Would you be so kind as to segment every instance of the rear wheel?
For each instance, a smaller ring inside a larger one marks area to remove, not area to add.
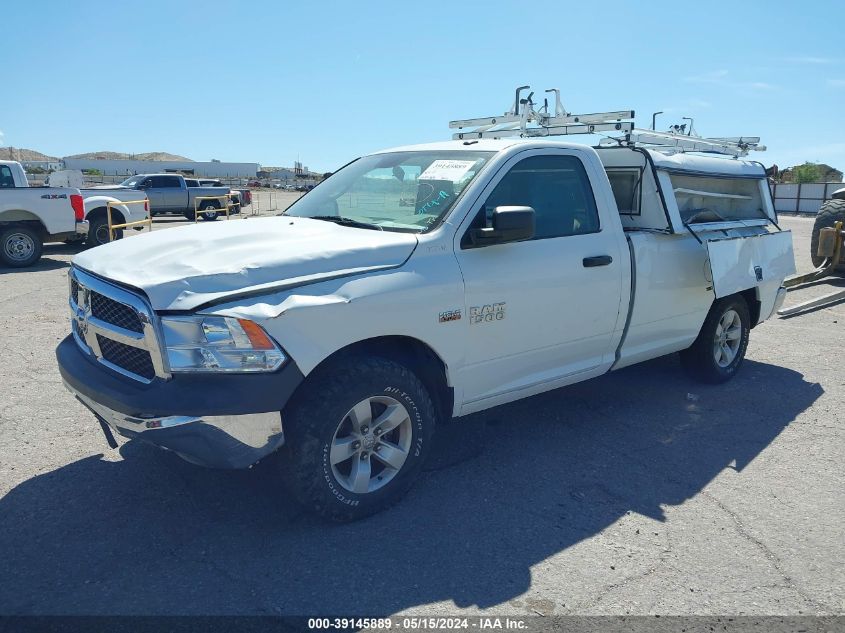
[[[817,256],[820,230],[823,228],[833,227],[836,222],[842,222],[845,226],[845,200],[841,199],[832,199],[827,201],[823,204],[816,217],[811,238],[811,256],[814,267],[819,267],[823,262],[825,258]],[[845,257],[840,256],[839,264],[835,267],[837,272],[845,272]]]
[[[301,503],[319,515],[335,521],[355,520],[385,509],[400,499],[418,476],[430,447],[436,418],[433,402],[422,383],[409,369],[390,360],[373,357],[357,357],[344,360],[311,376],[283,414],[287,442],[283,451],[283,468],[289,488]]]
[[[200,217],[206,221],[215,221],[218,217],[218,211],[220,208],[220,204],[216,201],[205,201],[200,206]]]
[[[691,347],[681,352],[681,360],[684,367],[694,378],[707,383],[722,383],[732,378],[738,370],[744,359],[750,335],[750,314],[745,300],[740,296],[733,296],[717,300],[712,306],[696,340]]]
[[[106,217],[100,216],[96,216],[89,224],[89,231],[85,242],[87,247],[93,247],[108,243],[111,241],[109,232],[108,221]],[[115,229],[115,240],[123,238],[123,229]]]
[[[0,234],[0,260],[8,266],[18,268],[28,267],[34,264],[40,259],[43,245],[41,237],[37,231],[25,226],[18,226],[4,229]]]

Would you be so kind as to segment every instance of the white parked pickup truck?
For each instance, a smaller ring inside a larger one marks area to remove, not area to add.
[[[0,263],[11,267],[20,268],[33,265],[40,259],[44,242],[63,241],[69,239],[84,238],[88,230],[88,224],[84,217],[83,199],[78,189],[65,187],[29,188],[26,175],[20,163],[13,161],[0,161]]]
[[[95,186],[79,189],[84,199],[85,217],[89,221],[90,227],[86,244],[90,246],[98,246],[111,241],[108,225],[108,207],[111,202],[112,224],[123,224],[143,221],[150,217],[150,205],[145,192],[107,186]],[[114,240],[122,239],[124,233],[124,229],[114,229]],[[144,225],[135,225],[132,230],[143,230]]]
[[[658,356],[679,352],[684,365],[697,379],[715,383],[730,379],[742,365],[752,328],[769,318],[783,300],[782,280],[794,270],[791,234],[779,229],[762,165],[755,162],[660,151],[631,145],[605,149],[532,138],[446,142],[387,150],[354,160],[300,199],[279,217],[177,228],[103,246],[75,256],[70,274],[71,334],[58,346],[57,357],[64,383],[97,417],[112,444],[112,431],[170,449],[191,462],[217,467],[247,467],[275,451],[294,495],[315,512],[335,520],[350,520],[378,511],[400,498],[419,473],[438,426],[465,415],[590,378]],[[399,204],[413,191],[413,205]]]
[[[117,225],[144,220],[149,217],[149,206],[145,194],[108,186],[84,188],[84,175],[78,170],[61,170],[49,174],[45,183],[50,187],[68,187],[78,189],[83,199],[84,220],[88,223],[88,230],[84,233],[77,233],[64,240],[69,243],[84,243],[89,247],[103,244],[111,241],[108,225],[108,207],[111,202],[113,224]],[[20,186],[29,187],[24,171],[20,168]],[[124,229],[114,229],[114,239],[122,239]],[[142,230],[143,226],[132,227],[137,230]]]

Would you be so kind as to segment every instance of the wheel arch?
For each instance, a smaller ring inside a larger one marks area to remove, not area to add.
[[[438,414],[439,422],[449,421],[453,417],[454,403],[454,389],[450,384],[448,367],[441,357],[429,345],[418,339],[409,336],[397,335],[388,335],[357,341],[337,350],[320,362],[308,375],[305,380],[340,359],[358,355],[376,356],[395,361],[407,367],[417,376],[427,389],[433,400]]]
[[[11,209],[0,212],[0,231],[9,225],[21,224],[38,231],[42,238],[46,236],[49,232],[40,218],[31,212],[21,209]]]
[[[104,203],[95,206],[88,211],[87,210],[86,217],[90,223],[95,220],[100,218],[107,219],[107,207]],[[118,224],[126,223],[126,219],[122,210],[118,207],[112,207],[112,217],[113,223]]]
[[[761,306],[761,302],[759,294],[759,288],[751,288],[738,293],[736,294],[744,299],[748,308],[751,322],[750,327],[752,328],[759,324],[760,320]]]

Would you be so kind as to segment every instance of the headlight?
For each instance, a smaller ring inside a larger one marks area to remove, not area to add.
[[[162,317],[161,321],[171,372],[270,372],[276,370],[285,360],[284,353],[259,325],[249,320],[214,316],[191,316],[187,317]]]

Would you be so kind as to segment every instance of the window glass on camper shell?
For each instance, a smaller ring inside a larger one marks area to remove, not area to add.
[[[617,206],[619,213],[623,215],[640,215],[640,200],[642,176],[642,170],[637,167],[607,167],[606,171]]]
[[[764,202],[761,195],[761,178],[735,178],[671,172],[670,177],[674,194],[682,220],[686,223],[696,223],[743,220],[758,220],[767,218]]]
[[[464,189],[469,185],[494,153],[477,151],[413,151],[369,155],[355,161],[338,171],[286,210],[285,215],[326,219],[337,218],[383,230],[406,232],[425,232],[434,227],[451,208]]]

